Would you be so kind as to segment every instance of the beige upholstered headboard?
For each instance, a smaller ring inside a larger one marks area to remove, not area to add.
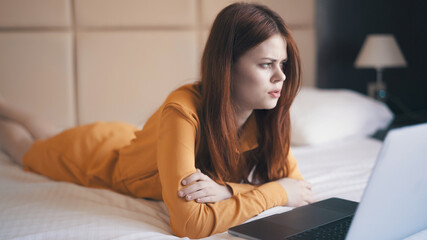
[[[62,128],[83,124],[99,120],[108,121],[118,120],[138,124],[145,122],[171,91],[182,84],[198,80],[200,59],[210,26],[217,13],[224,7],[233,1],[219,0],[25,0],[0,0],[0,95],[24,109],[45,116]],[[259,2],[267,5],[282,15],[292,30],[302,55],[305,85],[315,85],[315,55],[314,0],[264,0]]]

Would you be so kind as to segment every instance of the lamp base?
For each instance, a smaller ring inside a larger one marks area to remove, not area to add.
[[[386,84],[382,82],[371,82],[369,83],[368,84],[368,96],[377,100],[384,102],[387,100],[387,91]]]

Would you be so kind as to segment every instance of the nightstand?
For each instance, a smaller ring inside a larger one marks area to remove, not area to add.
[[[427,109],[407,114],[396,114],[391,124],[385,129],[377,131],[372,137],[379,140],[384,140],[384,139],[387,134],[391,129],[403,127],[421,123],[426,123],[427,121]]]

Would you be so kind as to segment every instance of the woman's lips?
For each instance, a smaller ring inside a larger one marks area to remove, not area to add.
[[[280,90],[276,90],[268,92],[268,94],[274,98],[279,98],[280,96]]]

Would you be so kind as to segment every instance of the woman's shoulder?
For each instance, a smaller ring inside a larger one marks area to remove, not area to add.
[[[174,111],[180,113],[182,118],[183,117],[188,120],[197,127],[200,123],[200,119],[199,115],[201,111],[201,99],[200,82],[195,82],[197,83],[183,85],[169,94],[165,101],[160,109],[160,115],[166,114],[166,112]]]
[[[164,103],[164,107],[178,107],[188,111],[193,114],[197,114],[200,110],[201,104],[201,99],[200,82],[195,82],[197,83],[187,84],[182,86],[175,90],[171,93],[169,95],[166,99]]]

